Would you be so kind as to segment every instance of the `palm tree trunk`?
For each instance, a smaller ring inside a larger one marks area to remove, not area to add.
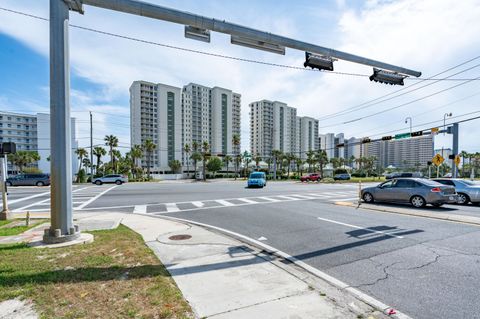
[[[203,167],[202,172],[203,176],[203,180],[206,181],[206,161],[204,157],[203,162]]]

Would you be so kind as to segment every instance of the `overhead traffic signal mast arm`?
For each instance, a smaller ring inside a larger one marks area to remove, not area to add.
[[[235,24],[224,21],[206,17],[157,5],[135,0],[63,0],[68,3],[79,1],[84,4],[126,13],[172,22],[205,30],[209,30],[251,40],[256,41],[261,45],[263,43],[270,45],[282,46],[306,52],[314,53],[328,57],[374,67],[395,72],[401,74],[413,76],[417,77],[421,76],[421,72],[397,66],[332,49],[278,35]]]

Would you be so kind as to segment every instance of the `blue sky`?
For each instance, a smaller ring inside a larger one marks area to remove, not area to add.
[[[192,82],[229,88],[242,95],[242,148],[248,148],[248,103],[263,99],[279,100],[298,108],[298,114],[320,118],[395,91],[400,88],[373,83],[364,78],[271,67],[209,57],[111,37],[71,28],[72,94],[72,113],[78,120],[78,137],[88,137],[88,111],[94,111],[95,143],[101,143],[105,134],[117,134],[125,147],[129,142],[129,86],[135,80],[145,80],[179,86]],[[480,1],[427,0],[373,1],[276,1],[172,1],[148,0],[151,2],[260,29],[422,71],[425,76],[433,75],[474,57],[480,53]],[[48,111],[48,23],[0,10],[0,109],[22,112]],[[391,130],[409,130],[403,119],[412,116],[414,125],[442,119],[445,112],[452,112],[456,116],[480,110],[480,94],[466,98],[480,91],[479,80],[394,110],[347,124],[342,123],[420,98],[459,83],[444,81],[391,100],[335,118],[320,120],[321,133],[334,132],[356,137],[375,136]],[[282,56],[231,45],[228,36],[214,33],[210,44],[184,39],[183,26],[87,7],[84,16],[71,12],[71,23],[78,25],[161,43],[238,57],[288,65],[303,66],[304,52],[289,50]],[[48,0],[2,0],[0,6],[48,18]],[[480,142],[473,136],[480,136],[478,121],[461,125],[460,149],[480,151]],[[341,61],[335,63],[335,71],[370,74],[372,68]],[[480,76],[480,66],[455,77],[471,78]],[[451,147],[449,137],[438,137],[436,147]],[[446,76],[480,63],[479,59],[442,75]],[[85,147],[87,139],[80,139],[80,145]],[[462,101],[443,107],[463,97]],[[407,79],[407,86],[416,83]]]

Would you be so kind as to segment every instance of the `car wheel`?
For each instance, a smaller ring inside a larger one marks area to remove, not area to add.
[[[365,194],[364,192],[363,199],[366,203],[370,203],[374,202],[374,199],[372,194],[368,192],[366,192]]]
[[[118,180],[114,183],[117,185],[121,185],[122,183],[122,181],[120,180]]]
[[[442,207],[444,204],[442,203],[436,203],[431,205],[434,206],[436,208]]]
[[[94,182],[96,183],[94,184],[98,185],[102,185],[102,182],[99,180],[98,180]]]
[[[424,198],[420,196],[416,195],[410,199],[410,203],[416,208],[420,208],[425,206],[426,204],[426,202]]]
[[[44,184],[44,183],[40,181],[39,181],[36,183],[36,186],[40,187],[45,185]]]
[[[470,198],[466,194],[462,193],[458,193],[457,199],[457,203],[461,205],[466,205],[470,202]]]
[[[13,186],[11,182],[6,182],[6,186]]]

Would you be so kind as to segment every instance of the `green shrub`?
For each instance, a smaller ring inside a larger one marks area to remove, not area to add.
[[[39,169],[40,168],[35,167],[26,167],[23,169],[23,173],[30,174],[39,174],[43,172]]]
[[[323,183],[335,183],[335,180],[332,178],[328,177],[323,179],[320,181]]]

